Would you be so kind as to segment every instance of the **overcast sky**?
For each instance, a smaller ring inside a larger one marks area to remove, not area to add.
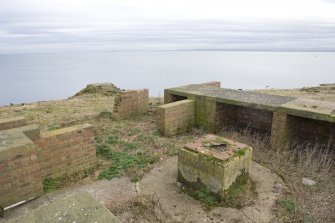
[[[183,50],[198,49],[249,50],[320,51],[335,51],[335,0],[0,0],[0,53],[55,52],[74,51],[117,50]]]

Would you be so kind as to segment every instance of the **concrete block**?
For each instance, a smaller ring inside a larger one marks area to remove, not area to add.
[[[247,172],[252,159],[252,148],[244,144],[210,134],[184,146],[180,151],[178,155],[178,181],[194,189],[208,188],[214,193],[223,198],[227,189],[234,183],[236,179],[243,171]]]

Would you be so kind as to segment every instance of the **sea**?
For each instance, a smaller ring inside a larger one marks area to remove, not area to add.
[[[0,106],[21,103],[28,103],[38,101],[64,99],[70,97],[90,83],[113,83],[122,89],[134,89],[149,88],[151,96],[163,96],[164,89],[194,83],[200,83],[219,80],[224,88],[241,89],[276,88],[296,88],[312,86],[324,83],[335,83],[335,53],[331,52],[243,52],[237,51],[233,52],[225,51],[111,51],[109,52],[52,53],[18,54],[0,54]]]

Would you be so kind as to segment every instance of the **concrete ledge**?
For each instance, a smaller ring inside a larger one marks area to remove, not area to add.
[[[69,133],[76,132],[89,128],[93,127],[89,124],[80,124],[82,125],[77,125],[69,127],[58,129],[50,131],[43,132],[41,133],[41,137],[44,138],[60,135],[61,135]]]

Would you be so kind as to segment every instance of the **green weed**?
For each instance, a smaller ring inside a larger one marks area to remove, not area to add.
[[[42,183],[43,189],[46,193],[51,192],[55,190],[59,187],[60,182],[59,179],[51,178],[47,178],[45,179],[44,179]]]
[[[124,141],[126,142],[122,142],[122,144],[126,151],[127,150],[134,150],[140,147],[139,146],[137,143],[130,142]]]
[[[148,165],[158,161],[159,160],[159,156],[150,154],[146,152],[142,153],[130,154],[126,152],[112,151],[110,149],[109,154],[110,159],[111,158],[112,162],[108,168],[101,172],[98,178],[100,179],[104,178],[109,180],[115,177],[119,177],[126,173],[128,169],[132,168],[137,169],[143,169],[148,166]]]
[[[202,188],[202,189],[197,190],[191,193],[191,196],[203,203],[209,206],[213,206],[217,205],[219,201],[217,199],[213,194],[210,189],[206,188]]]
[[[128,133],[127,135],[130,136],[136,135],[141,132],[141,130],[137,128],[133,128],[135,129],[131,129]]]

